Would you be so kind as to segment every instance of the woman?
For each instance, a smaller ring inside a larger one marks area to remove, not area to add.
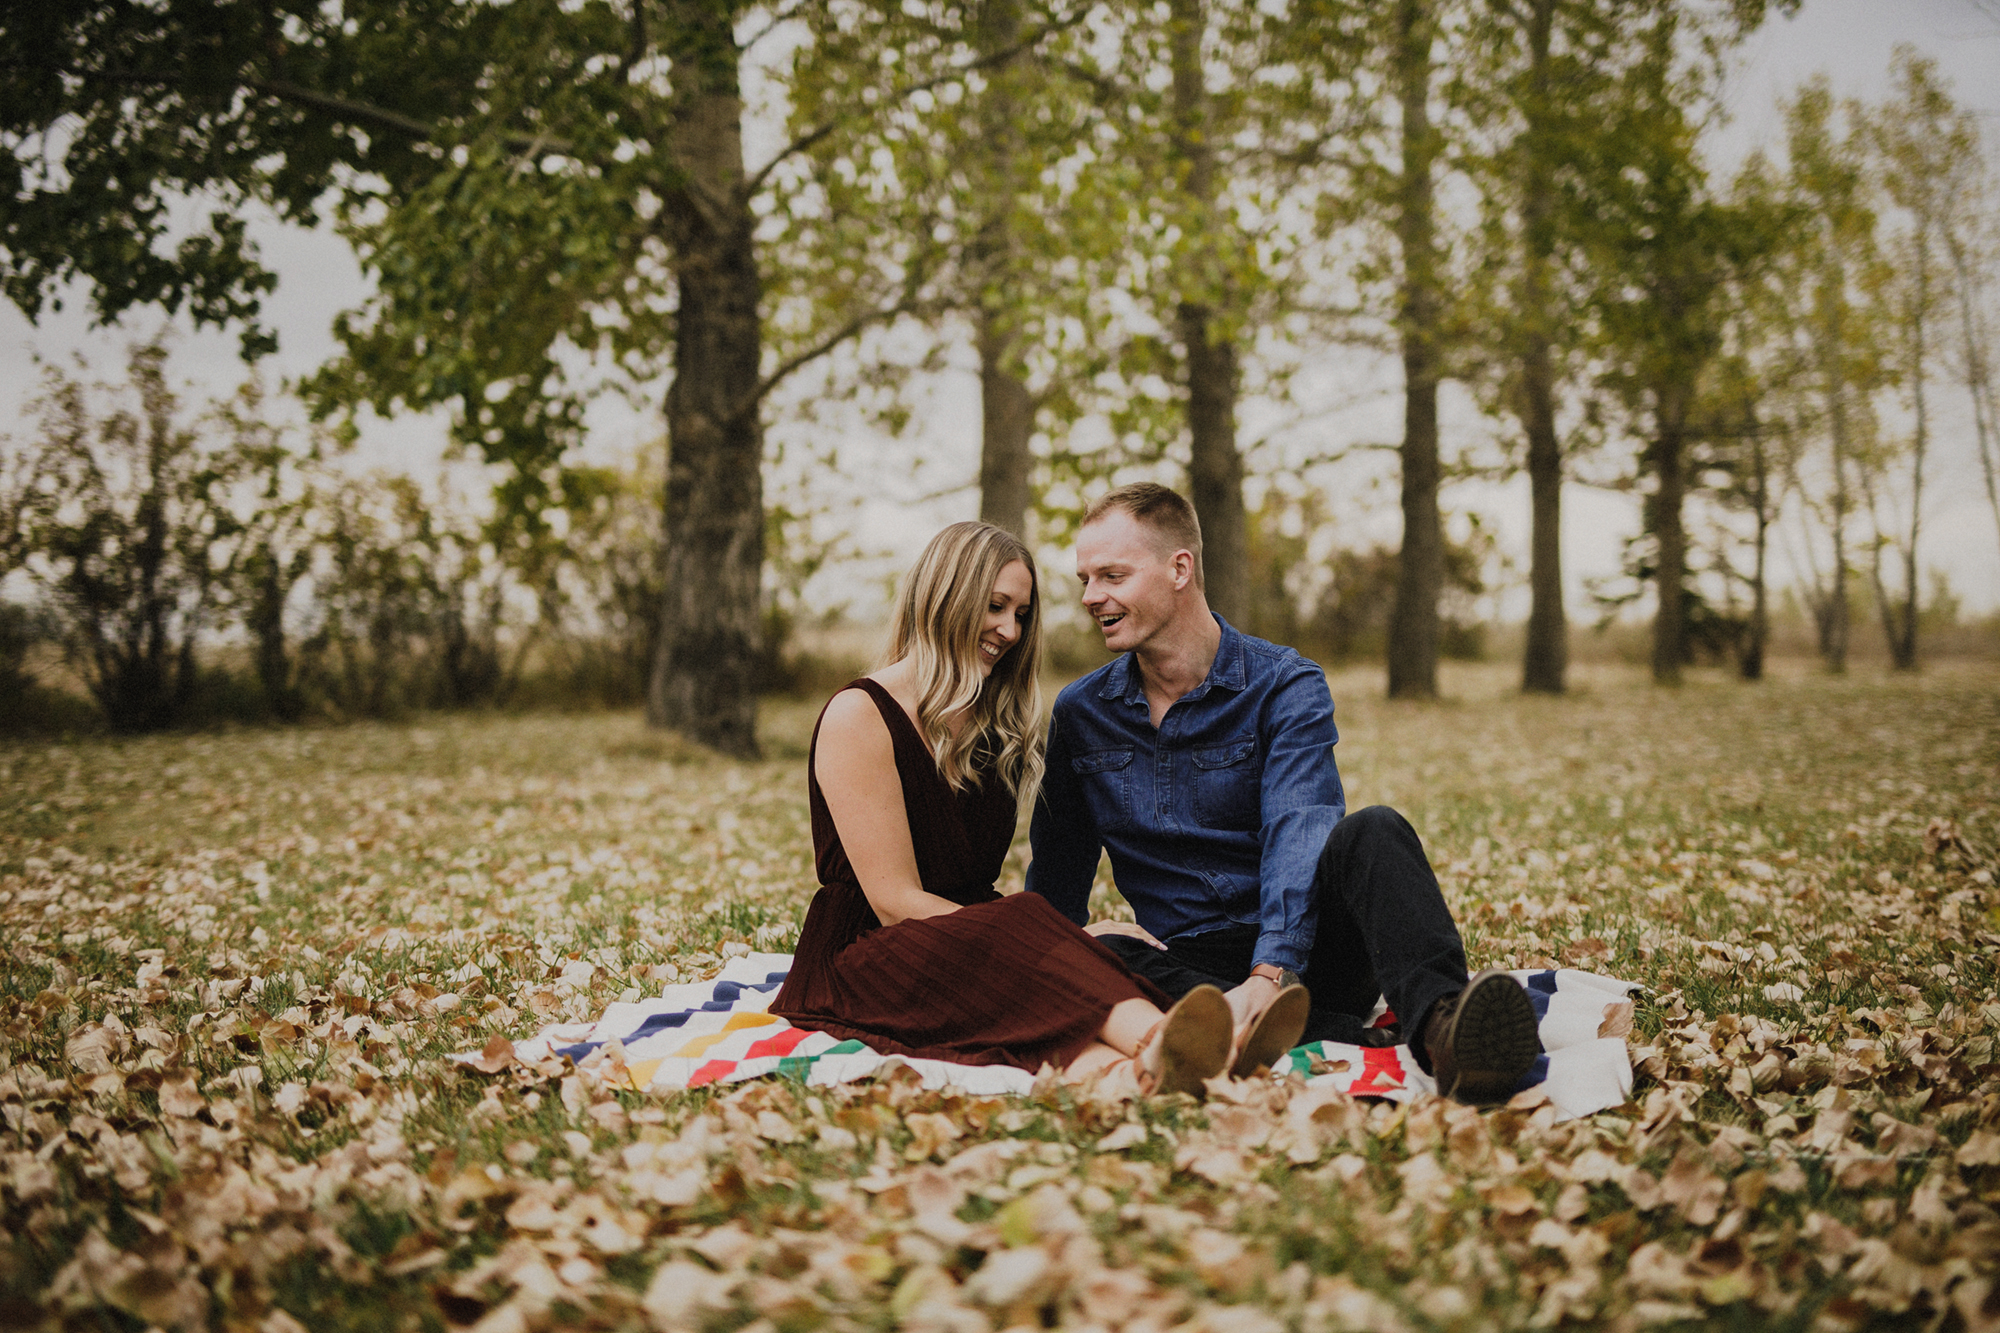
[[[1022,542],[998,527],[970,522],[949,526],[930,542],[902,588],[887,666],[834,694],[816,726],[809,762],[809,799],[819,880],[791,971],[769,1011],[804,1027],[862,1041],[879,1052],[1036,1070],[1046,1062],[1080,1079],[1132,1058],[1142,1090],[1202,1092],[1204,1081],[1231,1065],[1244,1074],[1290,1047],[1305,1020],[1304,996],[1275,1005],[1238,1032],[1220,991],[1203,986],[1164,1015],[1165,997],[1036,894],[1000,896],[993,887],[1015,831],[1017,802],[1034,798],[1042,761],[1039,688],[1040,617],[1034,560]]]

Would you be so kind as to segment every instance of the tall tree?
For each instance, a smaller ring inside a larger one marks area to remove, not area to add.
[[[1811,358],[1827,449],[1826,490],[1820,508],[1830,549],[1827,567],[1814,573],[1811,597],[1822,657],[1831,672],[1845,671],[1851,635],[1851,527],[1856,509],[1856,469],[1875,441],[1874,396],[1885,374],[1875,336],[1878,325],[1867,305],[1879,274],[1875,213],[1870,205],[1863,133],[1858,125],[1841,126],[1839,109],[1823,76],[1808,83],[1785,107],[1790,192],[1804,222],[1799,245],[1787,252],[1796,255],[1797,325]]]
[[[1983,479],[1998,537],[2000,533],[2000,421],[2000,398],[1996,398],[1992,365],[1993,337],[1987,317],[1991,307],[1991,276],[1996,261],[2000,261],[2000,225],[1996,225],[1992,176],[1977,122],[1970,113],[1960,111],[1948,131],[1953,145],[1944,192],[1944,217],[1941,236],[1950,270],[1953,335],[1953,371],[1968,394]]]
[[[1030,500],[1030,448],[1037,403],[1019,367],[1020,295],[1013,284],[1021,266],[1015,255],[1020,243],[1013,215],[1020,203],[1016,177],[1025,157],[1020,118],[1026,101],[1019,90],[1030,59],[1021,44],[1022,19],[1018,0],[983,0],[974,17],[978,51],[987,65],[978,110],[985,153],[982,189],[985,211],[975,238],[973,271],[978,285],[975,320],[982,403],[980,518],[1025,538]]]
[[[647,718],[655,725],[674,728],[732,754],[758,752],[753,667],[761,654],[760,590],[764,550],[761,395],[760,280],[741,134],[743,111],[734,7],[709,0],[672,0],[661,12],[673,67],[670,120],[659,127],[677,159],[660,195],[675,284],[674,371],[666,402],[669,455],[662,522],[664,599],[647,699]],[[640,35],[645,31],[643,8],[634,8]]]
[[[1990,261],[2000,254],[2000,239],[1994,236],[1988,179],[1983,154],[1959,161],[1951,220],[1944,237],[1952,268],[1956,344],[1955,370],[1969,397],[1983,479],[1994,519],[1996,537],[2000,537],[2000,431],[2000,396],[1996,396],[1992,363],[1993,336],[1987,317],[1990,300]]]
[[[1652,483],[1643,514],[1651,545],[1650,574],[1656,599],[1651,673],[1661,684],[1677,684],[1690,657],[1689,540],[1683,508],[1700,469],[1692,448],[1701,432],[1698,410],[1706,376],[1722,349],[1729,283],[1742,270],[1756,264],[1769,241],[1769,229],[1753,216],[1714,197],[1696,144],[1700,124],[1695,113],[1707,87],[1704,77],[1680,62],[1681,15],[1666,9],[1647,32],[1648,56],[1629,71],[1596,139],[1587,168],[1575,174],[1572,216],[1587,217],[1593,304],[1601,331],[1598,350],[1606,383],[1626,404],[1644,441],[1639,464]]]
[[[1094,458],[1056,449],[1049,473],[1086,486],[1127,463],[1153,464],[1186,447],[1188,489],[1203,528],[1208,596],[1219,613],[1240,623],[1249,607],[1245,462],[1236,429],[1245,348],[1284,308],[1279,271],[1299,253],[1295,242],[1260,205],[1286,167],[1254,130],[1269,107],[1257,74],[1271,64],[1269,17],[1240,0],[1173,0],[1160,8],[1128,3],[1094,6],[1086,38],[1047,52],[1042,66],[1090,90],[1092,113],[1072,130],[1065,155],[1051,174],[1075,178],[1062,192],[1054,233],[1063,285],[1081,290],[1056,307],[1062,318],[1040,320],[1061,362],[1065,414],[1093,405],[1107,410],[1119,445]]]
[[[1235,435],[1239,372],[1235,330],[1221,306],[1231,301],[1231,289],[1219,241],[1217,131],[1204,58],[1209,22],[1206,0],[1170,0],[1168,23],[1172,97],[1171,116],[1174,170],[1184,195],[1183,211],[1193,231],[1174,310],[1185,370],[1186,411],[1190,448],[1190,492],[1202,528],[1207,596],[1212,607],[1235,624],[1243,622],[1249,605],[1248,521],[1243,492],[1244,470]]]
[[[1953,213],[1952,184],[1965,175],[1958,159],[1977,152],[1977,136],[1939,79],[1935,63],[1900,45],[1891,59],[1896,97],[1865,118],[1879,182],[1896,215],[1886,242],[1893,352],[1912,413],[1913,429],[1908,444],[1907,511],[1900,522],[1874,512],[1878,489],[1885,504],[1896,489],[1886,477],[1870,485],[1871,516],[1878,526],[1870,575],[1894,667],[1908,671],[1917,665],[1919,613],[1919,542],[1922,526],[1925,472],[1930,446],[1929,381],[1939,342],[1935,325],[1945,310],[1950,274],[1945,233]],[[1897,556],[1901,586],[1891,590],[1881,570],[1885,548]]]
[[[1391,697],[1435,697],[1439,640],[1438,604],[1443,585],[1443,530],[1439,499],[1441,476],[1438,399],[1442,370],[1442,325],[1444,313],[1434,179],[1444,140],[1431,119],[1437,21],[1434,0],[1395,0],[1390,55],[1392,87],[1399,114],[1400,162],[1395,183],[1395,224],[1399,253],[1398,331],[1404,378],[1404,426],[1400,457],[1403,530],[1396,597],[1391,618],[1388,651],[1388,691]]]
[[[1567,636],[1561,569],[1561,506],[1563,451],[1557,430],[1554,286],[1556,249],[1555,174],[1560,147],[1553,46],[1557,0],[1529,0],[1521,11],[1502,3],[1524,32],[1527,59],[1520,99],[1524,124],[1520,146],[1521,324],[1519,414],[1526,439],[1531,501],[1530,582],[1531,603],[1524,644],[1522,687],[1527,692],[1562,693],[1565,687]]]
[[[1781,286],[1773,281],[1777,255],[1799,227],[1795,211],[1782,200],[1783,188],[1764,153],[1754,151],[1734,181],[1729,199],[1739,215],[1763,228],[1765,264],[1734,267],[1726,300],[1723,349],[1707,394],[1707,434],[1711,460],[1722,477],[1718,495],[1725,508],[1749,515],[1750,572],[1743,576],[1725,568],[1725,577],[1740,578],[1749,587],[1750,609],[1737,646],[1737,669],[1744,680],[1759,680],[1764,674],[1769,638],[1769,544],[1812,412],[1800,401],[1805,384],[1803,364],[1790,337]]]

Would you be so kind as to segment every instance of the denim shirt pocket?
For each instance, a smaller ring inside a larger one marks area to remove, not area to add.
[[[1134,756],[1133,747],[1121,747],[1095,750],[1072,756],[1071,769],[1082,781],[1086,803],[1099,829],[1122,828],[1131,825],[1130,767]]]
[[[1197,819],[1204,827],[1240,831],[1257,829],[1261,816],[1261,765],[1256,762],[1257,742],[1253,736],[1216,746],[1198,748],[1192,751],[1194,811]]]

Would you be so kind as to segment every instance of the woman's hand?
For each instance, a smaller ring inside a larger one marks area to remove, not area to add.
[[[839,693],[830,703],[821,722],[815,760],[815,774],[854,874],[871,907],[884,925],[957,911],[957,904],[922,889],[892,738],[874,700],[859,688]]]
[[[1111,920],[1100,920],[1084,927],[1085,932],[1094,936],[1115,935],[1126,936],[1142,940],[1157,950],[1165,951],[1167,946],[1142,927],[1134,923]]]

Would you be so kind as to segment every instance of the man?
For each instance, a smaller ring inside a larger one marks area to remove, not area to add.
[[[1303,983],[1312,997],[1304,1039],[1377,1045],[1402,1037],[1445,1095],[1476,1103],[1509,1097],[1540,1050],[1535,1015],[1524,990],[1503,972],[1467,977],[1463,945],[1419,840],[1405,818],[1384,806],[1348,813],[1331,748],[1338,739],[1323,671],[1298,653],[1243,634],[1210,612],[1203,591],[1199,526],[1190,503],[1167,487],[1144,483],[1117,489],[1090,507],[1079,535],[1077,557],[1084,604],[1119,659],[1066,687],[1055,704],[1044,785],[1033,815],[1027,886],[1082,925],[1101,848],[1109,852],[1115,883],[1134,909],[1138,925],[1103,922],[1088,927],[1140,974],[1176,997],[1204,983],[1223,987],[1240,1021],[1264,1010],[1284,987]],[[1365,1025],[1379,995],[1399,1019],[1399,1035]]]

